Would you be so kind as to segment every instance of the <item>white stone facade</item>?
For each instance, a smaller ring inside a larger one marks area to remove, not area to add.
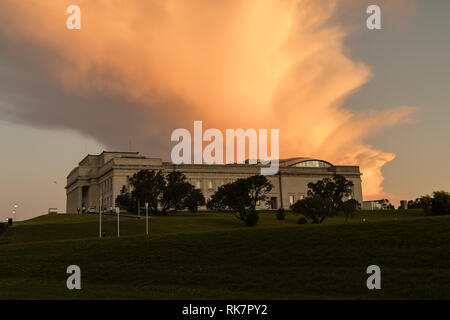
[[[115,200],[124,185],[129,188],[128,178],[141,169],[160,170],[166,173],[175,170],[183,172],[190,183],[201,189],[206,199],[210,197],[220,185],[234,181],[239,178],[260,174],[260,165],[245,164],[203,165],[190,164],[176,165],[163,161],[157,158],[147,158],[140,155],[136,152],[105,152],[98,155],[88,155],[68,175],[66,188],[67,200],[66,209],[68,213],[75,213],[83,208],[87,209],[93,207],[98,212],[100,189],[102,194],[102,207],[108,209],[115,206]],[[335,174],[341,174],[354,183],[353,197],[362,204],[361,174],[358,166],[334,166],[324,161],[306,158],[293,158],[280,161],[280,169],[277,175],[267,176],[274,186],[268,198],[272,200],[271,205],[260,204],[259,209],[276,209],[282,207],[286,209],[294,202],[306,196],[309,182],[315,182],[325,177],[331,177]]]

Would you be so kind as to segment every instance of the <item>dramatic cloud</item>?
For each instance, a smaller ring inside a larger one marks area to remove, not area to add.
[[[394,158],[394,154],[382,152],[364,143],[364,138],[377,131],[406,121],[413,108],[404,105],[389,111],[358,114],[344,108],[344,99],[369,80],[372,71],[361,62],[351,60],[345,53],[344,40],[352,28],[336,22],[336,14],[343,12],[342,5],[354,11],[356,7],[328,0],[211,1],[207,0],[187,1],[84,0],[72,1],[4,1],[0,3],[0,38],[2,45],[0,87],[4,97],[0,103],[0,111],[7,119],[37,125],[70,128],[92,136],[111,148],[123,150],[130,138],[144,151],[154,156],[168,155],[170,150],[170,132],[177,127],[192,128],[192,120],[203,120],[205,127],[226,128],[280,128],[280,152],[282,157],[307,156],[322,158],[338,164],[359,164],[363,172],[363,188],[366,197],[383,196],[381,167]],[[66,6],[76,3],[82,8],[82,29],[70,31],[65,28]]]

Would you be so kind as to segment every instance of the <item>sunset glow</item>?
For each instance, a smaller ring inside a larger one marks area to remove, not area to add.
[[[127,112],[144,112],[147,116],[145,127],[138,123],[133,130],[146,137],[156,137],[162,128],[188,127],[195,120],[202,120],[206,126],[218,128],[280,128],[280,157],[307,156],[327,160],[336,164],[352,164],[361,166],[364,199],[387,197],[382,188],[383,176],[380,169],[394,158],[395,154],[375,148],[365,142],[366,138],[376,132],[409,121],[415,107],[403,105],[382,112],[374,105],[374,111],[355,112],[346,107],[345,99],[369,81],[376,71],[361,61],[353,60],[345,48],[344,40],[352,30],[347,26],[342,26],[332,20],[338,2],[329,0],[267,1],[122,1],[116,0],[76,1],[82,8],[82,29],[72,33],[59,26],[65,23],[65,9],[72,1],[5,1],[0,2],[0,25],[3,36],[38,53],[27,58],[42,66],[43,76],[53,78],[64,90],[87,96],[96,93],[121,97],[130,102]],[[169,137],[158,137],[167,142],[167,149],[160,148],[160,154],[170,149]],[[163,116],[157,120],[151,115],[156,111]],[[108,146],[110,141],[100,141]]]

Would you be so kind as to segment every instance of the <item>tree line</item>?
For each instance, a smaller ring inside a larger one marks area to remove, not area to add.
[[[157,171],[144,169],[134,174],[129,180],[130,190],[123,186],[121,192],[116,199],[116,206],[125,209],[129,212],[138,212],[138,203],[142,204],[147,203],[151,214],[156,215],[166,215],[173,211],[177,211],[187,209],[193,212],[197,212],[199,206],[205,205],[205,199],[200,189],[196,189],[193,185],[188,182],[185,175],[178,171],[173,171],[167,174],[163,174],[161,170]]]
[[[415,209],[422,208],[427,215],[446,215],[450,214],[450,193],[443,191],[435,191],[432,195],[428,195],[422,196],[413,200],[408,200],[407,205],[408,209]]]
[[[230,183],[220,186],[206,203],[203,193],[188,182],[186,176],[177,170],[166,174],[160,171],[141,170],[129,178],[130,191],[124,185],[116,200],[116,205],[130,212],[137,212],[138,203],[148,203],[150,213],[154,215],[166,215],[173,211],[188,210],[192,212],[197,212],[199,206],[205,206],[211,210],[229,213],[249,226],[253,226],[258,223],[259,217],[256,209],[258,205],[270,205],[269,194],[273,188],[272,183],[263,175],[257,175],[246,178],[242,178]],[[325,178],[314,183],[309,183],[307,197],[294,203],[291,208],[294,213],[301,213],[315,223],[322,223],[326,217],[330,217],[342,212],[347,220],[360,206],[359,202],[352,198],[353,188],[353,183],[341,175],[335,175],[331,178]],[[277,216],[280,219],[284,219],[284,209],[280,209]]]

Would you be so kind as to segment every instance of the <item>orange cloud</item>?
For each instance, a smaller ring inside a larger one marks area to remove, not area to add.
[[[363,173],[363,191],[366,198],[383,196],[381,167],[396,155],[377,150],[363,142],[364,138],[377,131],[406,121],[414,108],[400,107],[384,112],[357,114],[343,107],[344,99],[368,81],[372,75],[371,70],[361,62],[353,61],[344,54],[343,41],[349,31],[338,24],[329,22],[337,9],[338,1],[324,0],[186,1],[168,0],[162,1],[78,0],[82,15],[82,30],[70,31],[65,28],[66,7],[75,1],[15,1],[3,0],[0,4],[1,32],[12,41],[23,43],[52,56],[37,62],[44,64],[50,73],[65,89],[87,95],[92,92],[120,95],[131,101],[137,101],[149,108],[161,108],[161,101],[178,101],[162,104],[172,116],[167,126],[175,126],[187,119],[203,120],[205,126],[220,128],[280,128],[280,152],[283,157],[304,155],[322,158],[335,163],[360,165]],[[149,118],[150,127],[141,129],[142,135],[151,130],[151,123],[160,121]]]

